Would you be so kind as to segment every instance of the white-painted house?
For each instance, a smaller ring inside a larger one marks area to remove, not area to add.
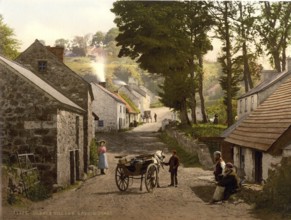
[[[267,180],[270,169],[281,161],[282,157],[291,156],[291,110],[291,59],[288,57],[286,72],[278,73],[273,77],[259,85],[238,99],[238,113],[239,119],[236,124],[227,129],[222,135],[227,143],[232,147],[233,161],[236,166],[245,173],[245,178],[249,181],[258,183]]]
[[[115,94],[109,91],[101,85],[93,83],[91,83],[93,93],[94,97],[93,108],[94,112],[96,112],[99,118],[96,122],[95,127],[95,132],[108,131],[115,131],[128,128],[128,124],[126,122],[126,104]]]

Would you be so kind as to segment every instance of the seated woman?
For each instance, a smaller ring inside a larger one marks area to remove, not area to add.
[[[216,202],[220,200],[227,200],[230,196],[232,194],[236,192],[238,188],[239,181],[234,167],[232,163],[226,163],[225,168],[223,175],[223,178],[217,183],[217,187],[212,200],[211,203]],[[224,194],[219,194],[222,193]]]

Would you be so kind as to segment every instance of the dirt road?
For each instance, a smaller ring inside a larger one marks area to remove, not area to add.
[[[7,206],[2,209],[3,213],[3,219],[26,219],[32,220],[47,219],[51,220],[58,219],[95,219],[117,219],[126,220],[131,219],[136,220],[183,219],[188,220],[199,219],[221,219],[225,220],[230,219],[258,219],[252,213],[250,206],[244,203],[231,203],[227,202],[222,204],[210,205],[208,203],[214,190],[214,184],[207,181],[213,172],[203,170],[200,168],[184,168],[181,166],[178,173],[179,185],[177,188],[167,187],[169,183],[169,174],[167,170],[161,170],[160,175],[160,182],[161,188],[155,189],[153,193],[148,193],[144,187],[142,192],[139,189],[140,180],[134,180],[132,184],[126,192],[120,192],[117,188],[115,182],[115,169],[117,161],[113,156],[126,153],[130,155],[148,152],[153,152],[159,149],[167,149],[167,146],[160,142],[156,133],[150,132],[156,129],[157,123],[149,123],[145,125],[147,129],[138,128],[133,132],[110,134],[98,134],[98,137],[105,139],[109,150],[108,156],[110,168],[107,170],[106,175],[98,175],[82,183],[79,187],[63,191],[55,194],[48,200],[18,207],[11,207]],[[167,161],[170,155],[168,152],[166,159]]]

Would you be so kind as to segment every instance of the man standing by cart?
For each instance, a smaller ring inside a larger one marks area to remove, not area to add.
[[[177,173],[179,164],[179,157],[177,155],[176,149],[175,151],[174,149],[171,157],[168,163],[164,163],[164,165],[169,165],[169,171],[171,175],[171,184],[167,186],[173,186],[177,187],[178,183],[177,177]]]

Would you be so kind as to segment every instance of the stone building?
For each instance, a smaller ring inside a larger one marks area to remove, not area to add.
[[[96,112],[99,118],[99,119],[96,123],[95,128],[97,132],[104,131],[115,131],[128,128],[128,124],[126,122],[126,105],[116,94],[112,93],[105,88],[101,85],[93,83],[91,83],[93,91],[94,97],[98,97],[98,99],[94,100],[93,105],[94,112]]]
[[[74,72],[63,63],[63,58],[64,48],[58,47],[51,47],[42,45],[37,39],[35,42],[16,58],[16,61],[22,64],[28,68],[39,77],[51,85],[75,103],[85,110],[83,123],[84,131],[84,147],[83,151],[84,155],[84,171],[87,172],[89,161],[89,146],[91,141],[94,137],[95,132],[94,125],[94,118],[92,110],[93,95],[90,84],[84,80],[84,79]]]
[[[55,184],[65,186],[75,182],[78,179],[82,178],[84,171],[83,154],[84,138],[83,117],[85,110],[76,104],[28,69],[17,63],[0,56],[0,100],[1,104],[0,113],[0,143],[3,156],[3,162],[5,162],[5,158],[11,162],[11,158],[17,154],[28,153],[34,153],[42,182],[48,186]]]
[[[244,113],[235,125],[231,127],[224,132],[225,141],[232,150],[233,162],[244,173],[247,180],[260,183],[267,180],[269,171],[273,165],[280,163],[282,157],[290,156],[291,136],[291,113],[290,115],[291,95],[290,89],[291,83],[291,60],[289,57],[287,64],[286,72],[278,73],[272,78],[255,88],[239,99],[238,111],[239,112],[244,111]],[[248,100],[255,100],[253,104]],[[242,106],[244,101],[244,108]]]
[[[139,86],[137,80],[132,77],[130,77],[128,83],[128,85],[122,86],[119,90],[120,93],[123,93],[131,99],[140,111],[142,116],[143,114],[144,116],[144,111],[145,111],[149,110],[151,102],[151,98],[147,91],[145,87]]]

